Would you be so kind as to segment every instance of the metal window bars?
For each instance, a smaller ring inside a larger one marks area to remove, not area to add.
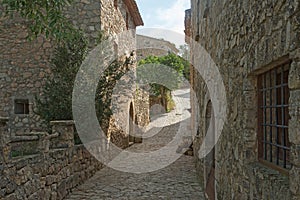
[[[258,147],[259,155],[259,159],[261,159],[282,168],[287,169],[291,168],[289,157],[290,148],[290,144],[288,136],[288,125],[289,115],[288,111],[289,103],[289,99],[288,76],[290,63],[286,63],[262,74],[258,78],[258,99],[259,103],[258,112],[258,131],[259,149]]]

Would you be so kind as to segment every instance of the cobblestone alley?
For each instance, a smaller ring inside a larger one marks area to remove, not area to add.
[[[94,199],[168,199],[192,199],[190,200],[204,199],[202,191],[197,179],[194,167],[193,157],[184,155],[170,165],[160,170],[148,173],[136,174],[121,172],[107,167],[98,172],[98,173],[85,183],[74,190],[66,199],[71,200]],[[174,95],[177,107],[177,109],[152,121],[156,123],[156,127],[161,126],[157,124],[164,122],[169,125],[162,128],[155,136],[144,139],[143,144],[135,144],[129,148],[129,151],[138,152],[145,152],[158,150],[171,141],[179,129],[180,123],[171,124],[176,121],[179,116],[182,119],[187,111],[188,107],[183,108],[189,104],[185,102],[189,100],[185,95],[188,91],[183,90],[178,92]]]

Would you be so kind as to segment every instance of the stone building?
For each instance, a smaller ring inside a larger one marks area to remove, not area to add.
[[[168,41],[161,39],[154,38],[142,35],[137,35],[137,59],[140,60],[152,55],[153,56],[158,56],[158,57],[167,55],[170,53],[178,54],[180,52],[179,51],[176,47],[176,45]],[[140,49],[138,48],[141,47]]]
[[[300,5],[298,0],[286,1],[282,0],[274,1],[259,0],[255,1],[241,1],[191,0],[191,10],[186,12],[186,28],[187,40],[191,43],[192,63],[202,58],[193,48],[192,42],[200,45],[206,50],[217,65],[225,86],[227,105],[227,118],[220,137],[213,150],[203,159],[199,158],[198,152],[206,134],[211,118],[217,115],[219,108],[214,108],[206,85],[195,66],[191,70],[192,87],[196,93],[196,98],[192,98],[193,126],[196,133],[194,144],[197,170],[208,199],[300,199],[300,41]]]
[[[45,77],[51,73],[49,62],[53,48],[53,43],[42,36],[31,42],[26,39],[28,34],[26,26],[27,22],[19,17],[9,18],[0,18],[0,86],[1,90],[0,95],[0,116],[9,117],[9,127],[11,136],[21,135],[29,133],[33,131],[38,131],[42,129],[40,117],[34,113],[35,97],[41,95],[42,88],[45,83]],[[90,41],[89,45],[92,50],[95,45],[100,32],[105,32],[106,35],[112,36],[131,29],[135,38],[135,27],[143,25],[143,21],[141,17],[135,0],[77,0],[65,10],[65,15],[74,25],[82,30]],[[127,118],[129,118],[129,111],[130,103],[134,99],[127,99],[128,103]],[[130,56],[130,49],[125,56]],[[120,46],[123,44],[116,44]]]

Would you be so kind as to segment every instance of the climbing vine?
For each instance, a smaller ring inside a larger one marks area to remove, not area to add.
[[[59,41],[64,41],[70,39],[72,40],[74,29],[73,25],[67,20],[63,13],[63,9],[69,5],[74,1],[72,0],[2,0],[0,2],[1,12],[0,14],[8,16],[13,16],[17,14],[28,21],[27,24],[30,32],[29,37],[31,39],[35,38],[40,35],[44,35],[48,38],[51,37]]]

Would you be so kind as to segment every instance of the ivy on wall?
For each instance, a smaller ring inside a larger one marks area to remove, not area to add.
[[[66,18],[63,13],[63,9],[69,5],[74,1],[72,0],[2,0],[0,3],[0,7],[2,7],[0,14],[8,16],[13,16],[17,14],[23,18],[29,21],[28,26],[30,33],[29,35],[30,39],[35,38],[40,35],[44,35],[48,38],[53,38],[57,41],[62,41],[71,40],[77,36],[73,34],[74,30],[75,30],[73,26]]]

